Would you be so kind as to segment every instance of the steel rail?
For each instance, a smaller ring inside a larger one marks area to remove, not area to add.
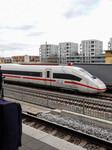
[[[100,146],[108,148],[110,150],[112,149],[112,142],[102,139],[92,135],[90,135],[86,133],[84,133],[80,131],[74,130],[68,127],[63,126],[59,124],[46,120],[32,115],[30,114],[28,114],[24,112],[22,112],[23,117],[24,116],[27,116],[36,120],[37,121],[38,121],[44,124],[46,123],[47,125],[60,129],[65,132],[65,131],[72,134],[73,135],[74,133],[74,135],[79,137],[80,138],[84,139],[92,143],[100,145]]]
[[[103,100],[94,99],[96,98],[91,98],[80,96],[73,95],[60,93],[58,92],[53,92],[55,91],[52,92],[46,91],[35,89],[33,89],[25,87],[22,87],[18,86],[20,87],[16,86],[4,85],[4,90],[7,89],[11,91],[11,90],[17,92],[21,93],[21,91],[25,93],[26,92],[30,92],[30,95],[32,91],[32,93],[36,93],[43,94],[43,95],[47,93],[47,94],[52,95],[59,97],[64,97],[65,98],[66,97],[71,98],[76,100],[83,99],[89,100],[93,100],[97,102],[103,102],[101,101]],[[105,103],[111,103],[112,105],[112,102],[103,101]]]
[[[6,97],[9,97],[21,100],[21,101],[28,102],[35,104],[41,105],[52,108],[64,109],[75,112],[90,116],[99,118],[107,120],[112,120],[112,102],[108,102],[95,99],[88,98],[70,95],[66,94],[62,94],[54,92],[50,92],[46,91],[33,89],[29,88],[23,88],[15,86],[11,87],[6,85],[5,87],[4,85],[4,92]]]

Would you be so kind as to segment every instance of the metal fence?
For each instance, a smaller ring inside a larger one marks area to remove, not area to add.
[[[47,91],[47,92],[39,90],[26,88],[19,88],[15,86],[11,87],[4,85],[4,96],[20,100],[20,101],[29,102],[35,104],[42,105],[48,107],[60,109],[63,109],[79,113],[87,115],[94,117],[100,118],[106,120],[111,120],[112,122],[112,103],[110,102],[103,101],[95,99],[86,98],[77,96],[72,96],[68,94],[65,95],[65,94],[50,92]]]

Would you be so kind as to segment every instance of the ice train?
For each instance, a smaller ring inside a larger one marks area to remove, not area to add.
[[[104,83],[99,79],[96,77],[95,77],[85,70],[79,67],[71,66],[49,66],[37,65],[39,66],[33,65],[29,65],[11,64],[1,64],[2,75],[3,75],[5,81],[9,81],[18,82],[35,84],[39,85],[55,87],[56,88],[65,89],[82,92],[85,93],[90,93],[95,94],[99,93],[104,92],[106,91],[106,87]]]

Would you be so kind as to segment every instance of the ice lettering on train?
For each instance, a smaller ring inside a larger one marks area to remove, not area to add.
[[[56,84],[58,84],[63,85],[63,80],[56,80]]]

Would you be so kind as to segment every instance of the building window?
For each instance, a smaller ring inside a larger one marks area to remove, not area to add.
[[[94,49],[91,49],[91,51],[94,51]]]
[[[95,43],[93,42],[95,41],[91,41],[91,44]]]

